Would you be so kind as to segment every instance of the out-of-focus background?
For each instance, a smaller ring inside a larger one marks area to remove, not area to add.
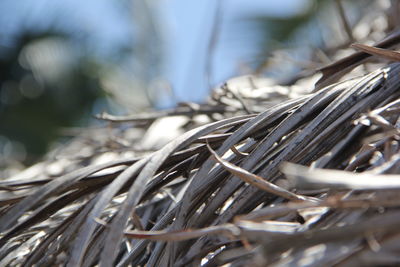
[[[312,50],[344,43],[348,37],[343,32],[337,6],[339,2],[346,7],[346,14],[349,24],[357,21],[361,4],[365,8],[372,2],[387,6],[389,1],[336,1],[292,0],[269,1],[261,0],[207,0],[201,1],[189,0],[55,0],[1,0],[0,8],[0,169],[11,163],[29,165],[38,160],[56,142],[63,141],[71,136],[71,129],[99,124],[92,115],[105,111],[114,114],[126,114],[143,111],[153,108],[167,108],[183,101],[203,102],[211,88],[234,76],[249,74],[263,75],[274,79],[281,83],[288,83],[288,74],[315,67],[307,58]],[[321,63],[331,61],[322,55]]]

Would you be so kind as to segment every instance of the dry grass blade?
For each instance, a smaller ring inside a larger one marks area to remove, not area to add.
[[[282,166],[282,172],[287,176],[293,187],[298,188],[313,188],[348,189],[368,190],[389,189],[400,189],[400,175],[379,175],[367,173],[354,173],[343,171],[334,170],[312,169],[294,164],[287,163]]]
[[[213,158],[232,174],[238,177],[247,183],[251,184],[259,189],[267,192],[281,197],[285,199],[299,201],[309,201],[313,202],[318,201],[310,198],[293,193],[281,187],[267,181],[261,177],[251,173],[223,159],[210,147],[207,142],[207,146],[213,157]]]
[[[341,77],[360,64],[366,59],[371,56],[369,53],[361,52],[357,52],[350,55],[329,65],[319,69],[323,75],[316,84],[316,88],[319,89],[332,83],[338,81]],[[385,38],[384,40],[373,45],[374,47],[387,49],[391,47],[400,43],[400,31],[398,31]]]
[[[291,235],[282,236],[269,243],[264,245],[265,254],[271,254],[272,252],[286,249],[290,247],[301,247],[310,246],[318,244],[323,244],[331,241],[352,239],[366,235],[369,233],[380,232],[392,233],[398,231],[398,224],[400,221],[400,213],[397,211],[393,212],[389,212],[386,214],[374,217],[361,223],[339,227],[333,227],[330,229],[324,229],[308,232],[302,232]]]
[[[380,48],[375,47],[361,44],[352,44],[351,47],[353,47],[364,52],[369,54],[372,55],[380,57],[393,61],[400,61],[400,53],[398,52]]]
[[[155,120],[162,117],[171,116],[192,116],[202,114],[224,113],[228,111],[232,112],[236,110],[228,106],[208,106],[188,105],[185,106],[180,106],[174,109],[160,111],[158,112],[153,112],[145,113],[137,115],[123,116],[116,116],[103,112],[102,114],[96,115],[96,118],[112,122],[146,122]]]
[[[157,240],[170,241],[180,241],[192,239],[200,237],[205,235],[216,234],[220,234],[225,235],[229,237],[234,237],[239,235],[240,231],[237,227],[233,225],[227,224],[228,225],[223,225],[207,227],[206,228],[193,230],[194,229],[188,229],[181,231],[167,232],[169,231],[126,231],[124,235],[130,238],[141,239]]]

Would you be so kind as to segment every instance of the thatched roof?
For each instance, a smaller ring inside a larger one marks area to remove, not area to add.
[[[400,63],[393,63],[356,77],[312,91],[312,87],[296,94],[287,87],[271,86],[264,80],[242,78],[237,89],[229,83],[215,92],[207,105],[188,104],[169,110],[121,118],[103,114],[102,118],[109,121],[111,126],[124,122],[126,127],[111,127],[104,129],[88,129],[68,145],[62,147],[46,160],[0,183],[0,266],[53,266],[66,264],[70,266],[179,266],[219,266],[229,263],[233,266],[298,265],[316,266],[347,265],[376,265],[399,264],[400,222],[399,169]],[[336,76],[344,69],[357,65],[369,55],[361,52],[330,66]],[[324,79],[333,75],[324,69]]]

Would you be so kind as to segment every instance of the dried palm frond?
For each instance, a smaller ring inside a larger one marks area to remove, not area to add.
[[[267,79],[249,77],[232,80],[214,92],[209,102],[202,105],[187,103],[170,110],[120,117],[104,114],[98,117],[111,123],[107,129],[86,129],[68,145],[62,146],[45,160],[0,183],[0,266],[197,266],[221,266],[228,263],[233,266],[298,265],[318,266],[345,265],[377,265],[400,264],[399,251],[400,231],[397,226],[400,220],[399,176],[400,78],[400,63],[393,63],[314,91],[311,87],[292,93],[296,87],[272,86]],[[333,64],[324,73],[323,81],[343,75],[342,69],[352,68],[368,57],[364,52],[358,52],[346,59]]]
[[[103,266],[148,265],[166,265],[183,266],[204,262],[207,267],[230,262],[239,265],[246,263],[269,264],[297,263],[306,258],[319,265],[326,265],[359,259],[376,253],[364,240],[372,237],[381,248],[392,245],[397,230],[394,226],[399,214],[394,208],[400,203],[393,195],[398,186],[379,188],[379,180],[364,188],[343,187],[337,188],[328,183],[324,184],[324,173],[315,172],[321,186],[315,187],[312,180],[303,185],[291,186],[279,169],[284,161],[321,168],[349,169],[368,174],[368,181],[379,178],[382,173],[396,173],[398,166],[398,138],[400,65],[396,63],[364,76],[338,83],[299,98],[286,100],[258,114],[238,115],[195,127],[158,149],[100,164],[91,164],[55,177],[46,177],[29,180],[20,178],[1,182],[1,265],[19,265],[23,266],[66,263],[70,266],[89,266],[99,263]],[[222,115],[227,112],[221,103],[215,102],[214,113]],[[214,110],[212,106],[200,106],[198,112]],[[318,256],[302,255],[311,248]],[[387,214],[377,207],[386,207],[393,209]],[[297,168],[291,168],[287,173],[296,176]],[[203,115],[194,114],[189,120],[196,126],[195,117]],[[78,161],[73,164],[84,165],[84,160]],[[396,176],[391,184],[398,185]],[[139,137],[132,145],[140,143]],[[324,249],[315,246],[324,244]],[[299,175],[305,175],[299,168]],[[154,114],[148,118],[154,120]]]

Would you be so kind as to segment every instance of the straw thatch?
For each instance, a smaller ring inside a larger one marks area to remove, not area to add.
[[[300,265],[308,266],[357,265],[400,265],[399,194],[400,182],[399,169],[400,63],[392,63],[361,76],[329,85],[311,93],[294,95],[287,87],[266,86],[263,79],[238,79],[235,88],[229,83],[214,93],[209,103],[201,105],[189,104],[180,106],[175,109],[121,118],[105,114],[100,116],[114,125],[122,122],[131,127],[110,127],[106,129],[89,129],[44,161],[0,183],[0,266],[55,266],[59,265],[80,266],[220,266],[230,262],[231,266]],[[360,52],[324,69],[324,81],[332,77],[328,70],[336,69],[335,74],[360,63],[368,54]],[[399,35],[388,38],[395,43]]]

